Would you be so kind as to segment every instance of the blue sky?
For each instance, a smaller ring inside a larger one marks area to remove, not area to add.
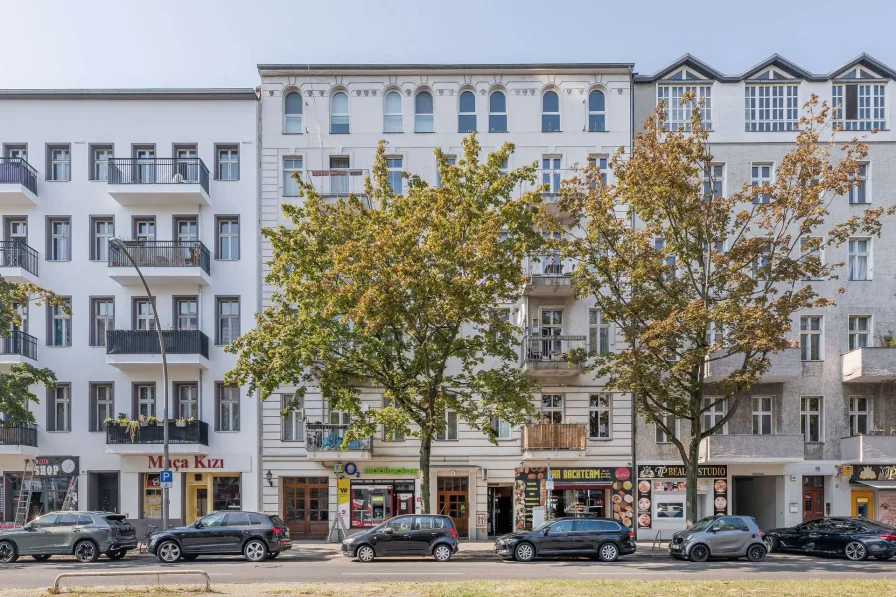
[[[896,47],[892,29],[896,16],[896,0],[835,1],[757,0],[708,0],[701,2],[666,0],[590,1],[506,0],[155,0],[151,2],[127,0],[0,0],[4,54],[0,62],[0,88],[193,87],[248,87],[257,85],[257,63],[504,62],[634,62],[639,72],[650,73],[688,51],[725,73],[736,74],[776,51],[812,72],[827,72],[863,51],[896,68]]]

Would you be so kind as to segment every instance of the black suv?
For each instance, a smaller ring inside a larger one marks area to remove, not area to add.
[[[355,558],[362,562],[372,562],[376,557],[391,556],[431,556],[440,562],[449,561],[458,548],[457,533],[451,517],[440,515],[406,515],[392,518],[373,528],[346,538],[342,543],[342,552],[344,556]]]
[[[635,553],[636,549],[631,530],[615,520],[603,518],[562,518],[549,521],[530,531],[521,531],[498,537],[495,542],[495,552],[499,557],[526,562],[541,556],[587,556],[607,562],[615,561],[619,556]]]
[[[153,534],[147,548],[164,563],[174,563],[180,559],[193,560],[202,555],[243,555],[249,561],[255,562],[276,558],[281,552],[291,549],[292,545],[287,527],[278,516],[252,512],[229,511],[212,513],[198,520],[189,526],[170,529]]]

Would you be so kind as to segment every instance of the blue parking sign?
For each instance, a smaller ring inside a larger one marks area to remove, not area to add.
[[[169,470],[163,470],[160,474],[160,483],[169,484],[173,483],[173,471]]]

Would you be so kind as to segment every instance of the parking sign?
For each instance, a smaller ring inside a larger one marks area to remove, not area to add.
[[[173,484],[173,471],[169,470],[164,470],[160,472],[160,484],[162,488],[171,488]]]

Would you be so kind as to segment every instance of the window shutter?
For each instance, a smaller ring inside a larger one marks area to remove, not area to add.
[[[89,398],[89,432],[95,432],[100,431],[100,424],[97,420],[97,412],[98,408],[97,403],[97,387],[90,383],[89,389],[90,393]]]
[[[46,431],[56,431],[55,414],[55,390],[48,388],[47,391],[47,410]]]
[[[215,431],[221,431],[220,412],[221,389],[222,387],[220,383],[216,383],[215,386],[214,414],[214,427]]]

